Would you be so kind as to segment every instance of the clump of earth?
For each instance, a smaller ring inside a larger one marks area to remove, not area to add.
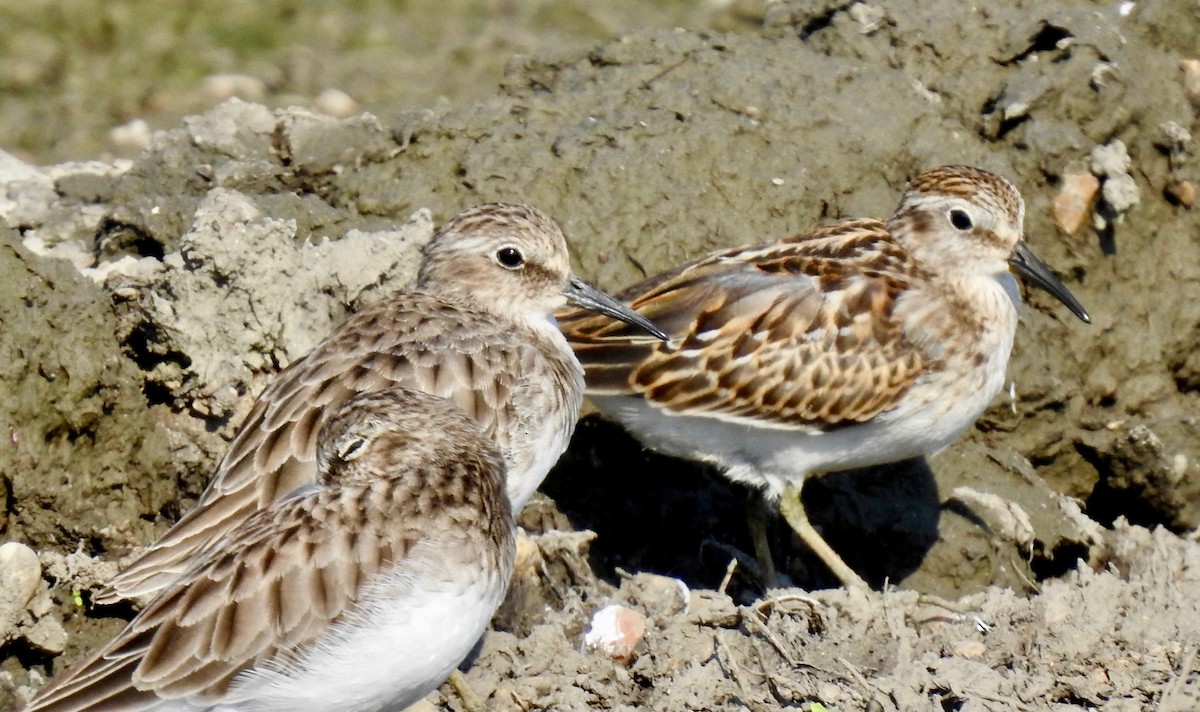
[[[845,217],[886,216],[913,174],[942,163],[971,163],[1009,176],[1027,199],[1026,239],[1090,310],[1094,324],[1084,326],[1046,295],[1031,292],[1009,370],[1012,385],[961,441],[929,459],[825,476],[805,487],[805,506],[834,548],[881,592],[845,592],[777,522],[773,541],[795,589],[763,591],[746,566],[745,491],[700,466],[647,452],[615,426],[587,414],[569,451],[522,516],[524,556],[510,595],[468,669],[467,681],[492,709],[1193,709],[1197,706],[1200,480],[1200,256],[1192,139],[1200,104],[1199,13],[1187,2],[1111,5],[1062,2],[968,9],[949,2],[890,6],[769,2],[754,30],[641,29],[604,42],[513,58],[495,94],[463,105],[346,118],[234,99],[153,134],[136,158],[38,166],[0,154],[0,537],[0,707],[14,707],[45,679],[118,630],[134,611],[92,607],[91,592],[192,505],[253,399],[279,369],[308,350],[348,313],[409,283],[434,226],[464,207],[489,200],[527,201],[557,218],[568,236],[578,272],[613,290],[713,248],[772,239]],[[596,643],[597,613],[614,605],[634,624],[621,652]],[[447,691],[427,704],[459,710],[463,702]],[[951,609],[931,605],[919,593],[958,601]]]

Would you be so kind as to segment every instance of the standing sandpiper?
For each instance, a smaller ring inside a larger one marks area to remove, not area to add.
[[[589,394],[597,406],[654,449],[716,465],[732,480],[763,488],[801,538],[847,587],[868,588],[810,524],[799,497],[805,478],[813,474],[871,466],[934,453],[946,447],[972,425],[1002,387],[1016,329],[1020,296],[1012,270],[1061,300],[1080,320],[1091,322],[1083,307],[1022,240],[1024,202],[1010,182],[988,171],[948,165],[922,174],[912,182],[890,220],[852,220],[772,243],[720,251],[628,288],[620,296],[671,335],[670,345],[652,340],[610,319],[575,311],[560,315],[560,325],[584,367]],[[775,579],[763,530],[754,531],[755,546],[770,583]]]
[[[498,447],[473,418],[446,399],[413,390],[396,388],[359,394],[332,411],[316,438],[315,480],[266,506],[228,531],[221,541],[190,561],[188,571],[165,587],[116,638],[40,691],[25,712],[257,710],[380,712],[403,709],[439,686],[465,658],[487,626],[508,587],[515,558],[515,525],[505,487],[504,459]]]
[[[519,512],[566,447],[575,426],[583,391],[583,372],[555,323],[552,312],[568,302],[623,320],[661,339],[666,335],[624,305],[571,275],[566,241],[555,221],[528,205],[492,203],[470,209],[451,219],[424,249],[415,290],[381,300],[348,319],[311,352],[289,365],[260,395],[196,506],[95,597],[98,604],[154,594],[183,574],[203,552],[259,510],[316,480],[317,434],[333,411],[358,393],[403,386],[450,399],[474,419],[499,446],[507,467],[507,490],[514,512]]]

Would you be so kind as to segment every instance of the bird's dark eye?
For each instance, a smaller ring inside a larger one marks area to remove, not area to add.
[[[503,266],[509,269],[515,269],[521,267],[524,263],[524,258],[520,251],[513,247],[503,247],[496,254],[497,261]]]
[[[949,218],[952,226],[961,231],[969,230],[973,227],[973,223],[970,217],[966,211],[959,209],[953,209],[949,211]]]
[[[348,461],[357,458],[361,453],[362,449],[365,444],[365,440],[357,437],[348,442],[344,443],[339,447],[338,456],[342,461]]]

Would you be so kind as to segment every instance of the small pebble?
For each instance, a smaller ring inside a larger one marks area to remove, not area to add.
[[[1091,171],[1097,175],[1110,177],[1127,173],[1132,165],[1132,160],[1123,141],[1115,140],[1107,144],[1096,146],[1092,151],[1090,156],[1091,162]]]
[[[1192,105],[1200,110],[1200,59],[1180,59],[1178,65],[1183,75],[1183,87],[1185,96]]]
[[[1090,156],[1092,174],[1104,177],[1101,187],[1101,196],[1103,203],[1103,210],[1096,211],[1093,215],[1093,221],[1097,228],[1102,229],[1112,222],[1119,223],[1125,214],[1140,203],[1140,191],[1134,178],[1129,172],[1132,166],[1132,160],[1124,143],[1120,140],[1114,140],[1107,144],[1095,147]]]
[[[315,100],[314,107],[317,111],[336,118],[346,118],[359,112],[359,104],[345,92],[331,88],[323,91]]]
[[[266,84],[261,80],[253,76],[237,74],[218,74],[207,77],[204,81],[204,87],[206,92],[212,100],[219,103],[235,97],[250,101],[261,100],[267,93]]]
[[[1110,175],[1103,185],[1101,193],[1106,203],[1119,215],[1125,214],[1140,203],[1140,193],[1135,180],[1132,176],[1126,173],[1119,175]]]
[[[1196,196],[1196,187],[1192,182],[1185,180],[1173,180],[1164,188],[1167,199],[1173,204],[1179,205],[1187,208],[1191,208],[1195,202]]]
[[[9,639],[14,629],[36,592],[41,579],[41,565],[35,552],[27,546],[18,542],[7,542],[0,546],[0,642]]]
[[[1091,212],[1100,189],[1100,181],[1090,172],[1064,175],[1062,186],[1052,203],[1052,214],[1058,226],[1069,235],[1075,235],[1082,228]]]
[[[632,659],[637,646],[643,639],[645,632],[645,616],[635,610],[619,605],[608,605],[593,615],[590,626],[584,637],[584,642],[587,647],[603,654],[624,665],[628,665]]]

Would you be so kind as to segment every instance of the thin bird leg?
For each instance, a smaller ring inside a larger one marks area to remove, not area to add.
[[[751,492],[744,504],[748,531],[751,538],[755,556],[758,565],[760,581],[764,591],[774,587],[781,586],[771,549],[769,534],[769,524],[770,514],[767,509],[766,502],[759,492]]]
[[[789,484],[783,491],[780,501],[780,512],[788,523],[806,545],[812,550],[847,589],[870,590],[870,586],[843,561],[811,524],[801,500],[801,492],[803,480],[796,484]]]
[[[487,712],[488,708],[486,704],[470,686],[465,675],[460,670],[455,669],[447,680],[453,690],[467,712]]]

